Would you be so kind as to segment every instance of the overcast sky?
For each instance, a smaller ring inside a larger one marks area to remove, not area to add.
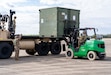
[[[16,11],[17,21],[17,28],[16,33],[29,34],[39,34],[39,12],[38,10],[42,8],[57,7],[62,7],[74,9],[79,9],[80,11],[80,27],[94,27],[99,29],[98,33],[101,34],[111,34],[111,0],[0,0],[0,13],[5,14],[9,14],[9,10],[11,9]]]

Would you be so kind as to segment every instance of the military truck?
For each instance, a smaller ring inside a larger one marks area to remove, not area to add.
[[[26,36],[22,35],[20,42],[20,49],[22,50],[26,50],[26,53],[30,55],[35,55],[33,54],[38,53],[38,55],[46,55],[50,52],[55,55],[60,54],[61,50],[62,46],[63,47],[63,51],[65,51],[65,47],[64,43],[61,47],[61,42],[62,40],[67,41],[65,37],[69,35],[70,31],[70,28],[73,27],[79,28],[79,18],[80,10],[70,9],[58,7],[54,7],[52,8],[41,9],[39,10],[40,18],[40,23],[39,21],[40,29],[39,36]],[[2,14],[0,17],[0,21],[5,22],[9,21],[8,22],[8,30],[5,29],[1,27],[0,30],[0,58],[2,59],[6,59],[10,58],[14,50],[13,40],[14,38],[17,34],[15,34],[14,30],[13,23],[12,19],[14,14],[15,14],[15,11],[10,10],[10,15],[7,16],[9,17],[4,17]],[[37,33],[36,31],[35,33]]]

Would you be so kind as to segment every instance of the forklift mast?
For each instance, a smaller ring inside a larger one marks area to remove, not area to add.
[[[78,32],[78,28],[76,28],[76,22],[72,20],[73,21],[69,20],[65,20],[64,23],[64,33],[67,38],[68,36],[70,40],[69,44],[71,44],[74,48],[78,46],[78,39],[77,38],[79,34]],[[72,24],[74,25],[71,25]],[[72,28],[72,26],[73,26],[73,27]]]

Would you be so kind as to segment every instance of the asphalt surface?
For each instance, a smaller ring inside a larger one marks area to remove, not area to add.
[[[0,59],[0,75],[111,75],[111,39],[103,39],[105,40],[106,50],[107,55],[105,59],[106,60],[100,60],[90,61],[87,59],[67,59],[64,54],[64,52],[63,52],[59,55],[54,56],[54,55],[49,54],[48,56],[39,56],[36,54],[35,56],[31,56],[25,53],[25,51],[20,51],[20,57],[18,61],[15,61],[14,58],[14,53],[10,59]]]

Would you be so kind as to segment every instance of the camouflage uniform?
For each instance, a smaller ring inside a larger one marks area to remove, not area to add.
[[[2,21],[2,27],[1,25],[2,29],[5,29],[5,25],[6,27],[5,22],[6,21]]]
[[[17,35],[13,41],[15,53],[15,60],[18,60],[19,56],[19,43],[20,37],[17,37]]]
[[[80,47],[80,45],[86,41],[87,37],[87,35],[85,31],[84,31],[80,38],[78,38],[78,47]]]

